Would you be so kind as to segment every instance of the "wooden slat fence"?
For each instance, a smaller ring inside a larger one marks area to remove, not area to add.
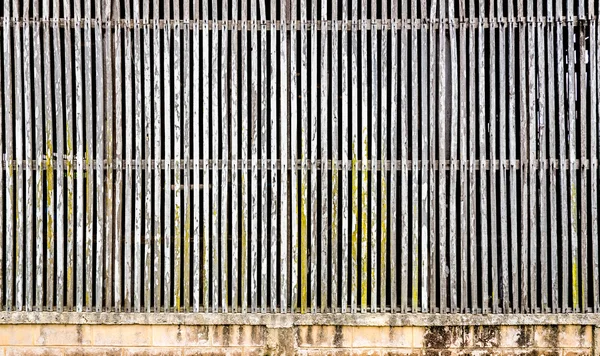
[[[600,280],[598,220],[600,37],[597,1],[368,0],[5,0],[0,11],[0,109],[0,306],[5,311],[64,311],[260,313],[390,312],[395,313],[537,313],[600,312]]]

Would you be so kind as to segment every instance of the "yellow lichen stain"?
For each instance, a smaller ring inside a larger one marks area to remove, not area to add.
[[[301,298],[301,313],[306,312],[307,302],[308,287],[307,282],[308,265],[307,256],[308,249],[307,232],[307,218],[306,211],[307,189],[306,180],[303,180],[301,186],[301,202],[300,206],[301,232]]]
[[[357,227],[355,223],[358,218],[358,178],[357,163],[356,148],[353,143],[352,148],[352,156],[351,165],[352,177],[351,182],[352,186],[351,190],[352,194],[352,211],[353,217],[351,241],[352,245],[351,253],[352,257],[352,262],[354,266],[357,262],[358,254],[358,250],[357,246],[358,242],[358,231]],[[357,287],[354,284],[353,289]],[[353,279],[353,285],[355,278]]]
[[[337,170],[333,170],[332,173],[332,214],[331,221],[332,241],[335,235],[337,238],[337,229],[338,207],[338,191],[339,187]]]

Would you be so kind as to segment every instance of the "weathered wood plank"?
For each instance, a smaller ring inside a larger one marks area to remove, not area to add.
[[[171,292],[172,294],[172,269],[171,265],[172,245],[172,228],[171,230],[172,217],[171,202],[173,197],[171,191],[171,178],[172,180],[171,163],[172,152],[171,145],[172,126],[171,101],[171,55],[170,51],[163,51],[163,83],[164,107],[163,125],[164,139],[163,146],[165,163],[164,168],[164,183],[163,187],[164,195],[164,204],[163,237],[164,241],[163,250],[163,255],[164,259],[163,266],[163,307],[165,312],[172,311]],[[171,23],[163,32],[163,48],[170,48],[174,31],[174,27]],[[169,6],[165,6],[165,15],[168,19],[170,15]]]
[[[318,52],[317,35],[317,30],[315,24],[317,20],[317,1],[311,1],[311,18],[313,22],[310,27],[310,69],[311,73],[310,80],[311,85],[310,92],[310,114],[311,118],[310,131],[310,232],[310,309],[312,313],[317,313],[317,259],[318,249],[317,240],[318,226],[317,189],[317,139],[318,101],[317,83],[318,67],[317,50]]]
[[[9,22],[9,16],[4,16],[2,24],[3,26],[3,42],[2,40],[3,53],[7,53],[7,49],[10,47],[9,44],[10,29]],[[2,104],[2,97],[4,94],[4,99],[7,103],[10,99],[10,96],[8,90],[7,80],[4,80],[3,92],[0,96],[0,104]],[[6,223],[4,213],[4,209],[0,209],[0,229],[4,230]],[[8,66],[2,60],[4,71],[0,71],[0,80],[2,80],[2,72],[4,72],[4,76],[8,78],[10,74]],[[0,199],[5,200],[4,193],[4,180],[0,178]],[[4,254],[0,254],[0,272],[4,272],[4,265],[5,259]],[[4,273],[0,273],[0,288],[4,289],[6,282],[4,277]],[[7,2],[4,3],[4,13],[8,13],[10,4]],[[0,292],[0,305],[4,304],[5,295]],[[0,152],[4,152],[3,142],[0,138]],[[0,238],[0,242],[4,242],[4,233]],[[2,170],[6,169],[1,161],[0,166]],[[5,117],[3,114],[3,120]]]
[[[122,189],[123,161],[123,141],[115,139],[115,181],[114,208],[115,214],[114,229],[115,233],[114,252],[114,309],[116,312],[121,311],[122,301],[122,280],[121,276],[123,267],[122,264],[122,249],[121,245],[122,237],[122,228],[123,224],[122,220],[123,204],[122,199],[123,193]],[[115,31],[115,87],[115,137],[122,137],[123,124],[122,91],[122,77],[123,73],[122,66],[122,56],[121,29],[118,25]],[[79,255],[77,255],[77,263],[79,263]],[[76,111],[76,117],[80,112]],[[76,81],[75,86],[78,88]]]
[[[361,226],[360,231],[361,240],[360,273],[360,312],[364,313],[367,309],[367,289],[368,237],[369,233],[368,229],[369,189],[368,178],[369,176],[367,168],[369,156],[369,146],[368,129],[369,115],[368,104],[369,88],[368,55],[368,41],[367,32],[368,28],[367,9],[367,4],[366,0],[361,0],[361,18],[362,18],[360,30],[361,38],[360,58],[361,68],[360,74],[361,84],[361,103],[360,107],[361,129],[360,137],[361,143],[360,151],[362,160],[361,165],[361,198],[360,221]],[[371,146],[374,146],[374,141],[371,141]]]
[[[152,229],[152,224],[154,217],[152,213],[153,203],[152,199],[156,199],[160,200],[158,192],[161,190],[155,190],[153,195],[152,169],[153,171],[152,158],[153,137],[152,134],[152,74],[150,44],[152,40],[151,31],[149,27],[143,28],[144,80],[144,157],[145,155],[144,176],[145,180],[144,185],[144,250],[144,280],[143,307],[146,312],[150,312],[153,298],[151,293],[152,283],[152,265],[156,265],[157,259],[153,262],[151,254],[154,232]],[[143,19],[149,20],[149,0],[144,0]],[[157,130],[155,136],[161,131]],[[107,238],[110,238],[107,233]]]
[[[484,160],[487,156],[486,139],[486,97],[485,90],[480,90],[485,87],[486,80],[485,49],[485,34],[483,26],[478,26],[478,40],[477,53],[478,64],[477,79],[479,87],[478,94],[479,144],[479,152],[480,160]],[[488,253],[488,238],[481,238],[481,283],[482,305],[482,313],[488,313],[488,300],[489,296],[488,289],[488,262],[489,258]],[[480,171],[480,183],[479,185],[481,193],[479,197],[480,203],[480,207],[478,211],[480,216],[480,236],[488,237],[488,226],[487,215],[488,211],[487,194],[487,173],[485,169]],[[483,21],[484,7],[484,0],[479,0],[479,22]],[[487,169],[487,166],[481,166]]]
[[[308,43],[306,27],[307,17],[306,0],[300,0],[300,91],[300,117],[301,121],[300,132],[300,191],[300,209],[299,213],[300,227],[300,313],[306,313],[308,304],[308,209],[307,204],[309,184],[308,181],[308,123],[308,81],[307,74],[308,58],[307,49]]]
[[[342,130],[341,134],[342,140],[342,174],[342,207],[341,262],[341,312],[345,314],[348,304],[348,243],[349,239],[348,222],[348,171],[349,167],[348,154],[348,118],[349,113],[348,90],[348,26],[349,28],[348,17],[349,11],[348,9],[347,0],[342,0],[342,16],[341,41],[341,55],[342,59],[341,74],[341,79],[342,95],[341,99],[342,107]]]
[[[211,214],[211,239],[212,245],[211,249],[212,257],[212,261],[211,265],[212,269],[212,312],[219,312],[219,294],[220,290],[219,281],[219,266],[220,262],[219,255],[219,242],[220,238],[219,233],[219,165],[218,161],[219,155],[219,95],[219,34],[217,22],[213,21],[212,32],[211,65],[204,68],[206,70],[211,70],[211,99],[210,120],[212,127],[211,133],[212,151],[210,168],[212,176],[211,191],[212,195],[210,216]],[[217,19],[218,15],[217,1],[212,0],[212,15],[213,19]],[[205,141],[206,145],[210,141]]]
[[[265,22],[267,17],[264,11],[264,0],[260,0],[261,7],[260,16],[260,70],[259,77],[260,87],[259,91],[260,97],[260,156],[261,160],[260,167],[260,202],[261,206],[260,213],[260,244],[261,248],[260,277],[261,292],[260,297],[260,312],[264,313],[267,311],[269,279],[267,277],[269,245],[268,244],[268,235],[269,227],[267,223],[267,218],[269,211],[268,203],[267,166],[267,146],[268,139],[267,132],[269,124],[269,119],[267,115],[267,99],[269,95],[267,87],[268,80],[267,63],[267,30]]]
[[[228,292],[228,252],[228,222],[230,219],[228,202],[229,166],[229,142],[228,135],[229,127],[228,122],[229,120],[228,99],[226,95],[222,97],[221,106],[221,125],[222,129],[221,134],[223,136],[222,143],[221,200],[221,274],[221,307],[222,312],[227,312],[229,303]],[[228,89],[227,81],[228,77],[228,63],[229,59],[227,55],[229,43],[225,23],[222,27],[221,54],[221,65],[220,78],[221,92],[227,93]],[[222,3],[222,14],[223,18],[227,18],[228,6],[227,0]]]
[[[411,125],[412,139],[412,150],[411,154],[412,162],[412,189],[411,198],[412,220],[412,258],[411,309],[412,312],[418,312],[419,292],[419,193],[419,155],[419,122],[418,59],[418,38],[416,29],[411,29],[411,43],[411,65],[410,69],[411,87],[411,95],[410,93],[412,112],[411,111],[412,121]],[[411,11],[410,15],[412,21],[417,21],[417,0],[411,1]]]
[[[88,95],[85,95],[84,109],[85,115],[85,188],[85,257],[86,264],[85,279],[85,311],[91,311],[93,304],[93,294],[94,266],[93,262],[94,258],[94,246],[95,224],[96,214],[94,214],[94,181],[93,177],[94,145],[94,120],[93,95],[91,95],[93,86],[92,77],[93,72],[92,65],[92,53],[91,4],[90,0],[84,0],[84,7],[83,31],[84,49],[84,68],[83,68],[85,91]],[[47,147],[52,145],[52,135],[46,134],[46,149],[48,153],[53,151]],[[50,245],[51,236],[53,228],[47,225],[47,244]],[[48,221],[51,221],[52,209],[48,200],[47,217]],[[50,88],[47,88],[45,97],[49,100],[52,97]],[[47,189],[50,189],[51,182],[47,181]],[[48,67],[50,67],[50,58],[44,60],[48,62]],[[46,35],[44,35],[44,42],[46,42]],[[43,70],[46,72],[46,63]],[[47,266],[48,270],[50,270],[50,265]],[[48,120],[46,124],[48,127]]]
[[[554,117],[556,117],[555,110],[555,102],[554,98],[555,92],[555,75],[548,75],[548,117],[547,121],[548,131],[549,157],[551,163],[549,164],[550,194],[550,253],[551,259],[550,263],[551,269],[551,312],[556,313],[559,309],[559,289],[558,273],[559,269],[558,262],[558,237],[559,233],[558,226],[557,203],[557,183],[556,178],[557,168],[554,163],[556,159],[556,136],[555,132],[556,128]],[[554,53],[555,46],[552,42],[555,36],[556,30],[554,26],[549,26],[546,30],[546,35],[548,38],[547,56],[548,60],[548,73],[556,73]],[[548,16],[552,16],[552,9],[551,5],[548,12]]]
[[[579,58],[575,60],[579,62],[579,80],[578,85],[579,91],[576,95],[579,107],[577,111],[579,115],[578,119],[579,123],[579,130],[581,133],[579,143],[580,143],[579,158],[581,163],[579,179],[581,186],[579,197],[581,206],[578,213],[580,221],[580,233],[581,255],[581,262],[579,268],[581,272],[580,290],[581,296],[581,311],[586,312],[588,308],[588,213],[588,202],[587,198],[588,186],[587,180],[589,167],[589,161],[587,147],[587,127],[588,123],[587,110],[587,93],[588,83],[587,74],[588,70],[587,61],[589,54],[589,50],[586,45],[586,26],[579,26]],[[584,16],[583,9],[583,4],[580,4],[580,9],[579,14]]]
[[[358,21],[358,0],[352,0],[351,5],[351,12],[352,18],[351,29],[350,62],[350,102],[352,106],[351,115],[351,141],[344,140],[344,144],[351,142],[350,154],[351,164],[351,203],[352,215],[350,223],[351,242],[351,272],[350,301],[351,313],[356,313],[357,309],[358,287],[358,266],[359,210],[358,205],[359,199],[358,176],[358,157],[359,153],[358,130],[358,110],[353,108],[358,108],[358,50],[358,35],[357,31]]]
[[[408,70],[407,65],[408,51],[408,36],[406,27],[401,25],[400,39],[400,122],[401,178],[400,184],[401,196],[401,215],[400,219],[401,229],[401,237],[400,241],[401,245],[400,274],[400,313],[406,313],[408,309],[409,258],[408,256],[409,250],[409,211],[408,158],[408,140],[410,133],[408,125]],[[407,1],[400,1],[401,20],[407,19]]]
[[[22,30],[18,27],[13,30],[13,55],[14,61],[13,66],[14,70],[13,81],[14,85],[12,98],[14,105],[13,115],[6,123],[6,143],[8,163],[7,168],[7,194],[6,207],[8,220],[12,226],[7,229],[7,257],[7,270],[11,294],[7,296],[7,310],[14,304],[15,310],[22,311],[24,299],[24,251],[23,247],[25,223],[23,208],[23,183],[24,179],[23,164],[23,134],[22,129],[23,119],[22,56],[21,44]],[[13,0],[13,14],[16,18],[19,14],[19,0]],[[50,52],[50,48],[46,47],[46,52]],[[48,276],[53,276],[49,272]]]
[[[132,209],[133,200],[132,193],[134,194],[132,165],[135,158],[133,148],[133,117],[135,109],[132,106],[132,62],[132,45],[131,32],[126,30],[124,34],[125,38],[125,63],[124,67],[125,79],[125,154],[125,199],[124,203],[125,213],[124,252],[123,250],[124,270],[124,307],[126,312],[131,311],[132,299],[133,274],[132,245],[133,236],[135,227],[132,226],[134,217]]]
[[[64,127],[62,82],[62,67],[60,32],[57,21],[53,21],[52,26],[54,57],[54,82],[56,126],[56,193],[56,213],[57,217],[56,228],[56,311],[62,311],[64,304],[64,287],[65,283],[64,276],[64,254],[65,228],[64,185],[65,181],[64,166]],[[59,18],[59,2],[54,0],[54,8],[53,13],[55,18]],[[25,53],[23,59],[25,67]],[[102,101],[104,95],[100,95]]]
[[[598,138],[596,134],[598,130],[598,81],[597,77],[598,73],[598,54],[600,51],[600,41],[598,41],[598,27],[597,21],[590,24],[590,122],[590,147],[591,169],[590,177],[591,193],[591,219],[590,223],[591,227],[592,255],[592,288],[594,312],[600,312],[600,300],[599,291],[600,287],[599,280],[598,231],[598,200],[593,198],[598,196]]]
[[[182,128],[181,85],[181,27],[177,21],[173,26],[173,79],[174,83],[173,88],[173,136],[174,144],[173,155],[174,159],[173,168],[173,187],[174,192],[173,197],[174,200],[173,209],[173,305],[176,312],[180,312],[182,299],[181,290],[182,248],[181,244],[182,240],[182,217],[183,213],[182,209],[182,180],[181,173],[183,168],[181,165]],[[174,19],[178,20],[180,15],[179,4],[178,0],[173,3],[173,15]]]
[[[380,181],[380,195],[381,219],[377,222],[381,224],[380,241],[380,270],[379,274],[380,298],[380,311],[383,312],[387,310],[387,276],[388,270],[387,266],[388,238],[388,177],[387,172],[382,169]],[[385,163],[387,159],[388,141],[388,130],[387,126],[388,114],[388,52],[388,31],[384,30],[381,34],[381,111],[380,126],[381,132],[380,136],[381,152],[381,161]],[[386,2],[382,2],[381,11],[382,19],[389,21]],[[332,68],[334,67],[334,63],[332,63]],[[373,78],[376,78],[374,73]]]
[[[291,169],[291,262],[291,303],[290,308],[292,313],[298,311],[298,264],[299,259],[298,230],[298,185],[297,168],[298,146],[297,140],[298,134],[298,105],[297,100],[298,96],[297,69],[297,39],[296,18],[297,14],[296,5],[296,0],[292,0],[290,10],[291,17],[290,30],[290,97],[291,101],[290,105],[291,137],[290,143],[291,143],[290,155],[291,161],[290,165]]]
[[[95,167],[96,183],[95,191],[96,211],[96,232],[95,237],[96,251],[96,263],[95,268],[96,274],[95,290],[96,312],[103,310],[104,271],[105,209],[104,191],[105,179],[104,164],[105,154],[104,150],[105,142],[105,128],[104,124],[105,116],[104,100],[105,96],[104,77],[103,33],[101,16],[102,12],[102,1],[95,1],[95,22],[96,28],[94,29],[95,39],[95,87],[96,101],[95,112],[96,124],[95,141],[96,145],[95,156],[96,163]],[[57,168],[57,209],[60,205],[62,211],[62,185],[63,177],[62,163]],[[57,246],[62,248],[63,234],[62,227],[57,225]],[[62,123],[62,113],[58,109],[58,103],[63,99],[59,96],[56,101],[57,107],[56,115]],[[60,49],[55,50],[55,66],[60,63]],[[57,141],[58,148],[57,155],[62,158],[62,143]],[[62,212],[57,210],[57,222],[62,222]],[[57,265],[62,267],[62,258],[58,258]],[[57,134],[61,125],[57,124]],[[58,37],[58,29],[55,33]],[[57,283],[57,287],[63,283]]]
[[[396,263],[397,259],[396,254],[396,248],[397,234],[396,230],[397,214],[397,149],[398,131],[397,127],[398,97],[398,52],[398,40],[396,20],[398,12],[397,1],[393,0],[391,7],[391,17],[392,21],[391,28],[391,101],[390,110],[391,114],[390,129],[390,171],[390,226],[390,233],[389,237],[390,241],[390,265],[389,269],[390,279],[390,308],[392,313],[396,313],[397,299],[397,280]]]
[[[242,63],[240,68],[241,74],[241,101],[241,151],[242,166],[241,177],[241,193],[242,199],[241,206],[241,260],[240,264],[242,281],[241,282],[241,310],[243,314],[247,311],[248,299],[247,295],[248,291],[248,264],[247,260],[248,242],[248,150],[248,58],[247,54],[248,40],[247,26],[245,21],[247,18],[247,2],[242,0],[241,15],[242,24],[241,49],[241,53]],[[208,36],[206,33],[205,37],[207,40]]]
[[[250,126],[250,197],[250,281],[250,297],[251,313],[257,312],[258,300],[258,275],[259,271],[258,258],[258,206],[259,202],[258,193],[258,148],[259,134],[258,81],[258,53],[259,49],[257,27],[257,7],[256,0],[251,0],[250,5],[250,72],[250,100],[249,104],[250,112],[249,120]]]
[[[570,223],[571,243],[570,249],[571,267],[571,275],[570,279],[572,298],[572,308],[573,312],[579,312],[580,308],[579,253],[578,219],[579,221],[578,194],[579,187],[575,165],[575,160],[577,156],[577,137],[576,116],[575,61],[575,34],[572,22],[567,25],[567,43],[568,73],[567,77],[568,101],[568,133],[567,140],[568,144],[569,170]],[[572,2],[567,2],[567,16],[572,16],[574,15]]]
[[[489,193],[490,213],[490,223],[491,283],[491,301],[491,309],[492,313],[499,313],[498,296],[498,286],[499,282],[498,277],[498,241],[497,204],[497,177],[496,170],[499,168],[493,163],[487,168],[490,170]],[[489,147],[489,158],[494,163],[497,158],[497,139],[496,120],[498,113],[496,88],[497,84],[496,63],[497,53],[496,28],[491,26],[489,38],[490,47],[489,54],[489,78],[490,83],[489,106]],[[489,13],[489,17],[494,17],[494,8],[490,6]]]
[[[378,209],[379,201],[378,188],[379,184],[377,171],[378,167],[377,161],[378,157],[378,134],[380,118],[379,113],[379,81],[378,83],[379,61],[378,32],[374,21],[372,21],[370,26],[371,32],[370,53],[372,58],[370,75],[371,75],[370,87],[371,89],[371,168],[371,184],[370,188],[371,200],[370,252],[371,251],[370,265],[371,293],[370,291],[371,302],[370,311],[373,313],[378,311],[378,290],[377,286],[378,278],[378,270],[377,252],[381,250],[378,245],[378,227],[380,223],[378,219]],[[371,11],[372,17],[376,17],[372,14],[377,14],[377,2],[371,2]]]
[[[458,312],[458,283],[457,279],[459,274],[457,266],[457,210],[456,212],[458,188],[457,187],[457,178],[458,144],[459,135],[458,128],[458,113],[459,115],[458,88],[459,83],[458,74],[458,53],[456,37],[456,30],[453,18],[455,13],[453,1],[448,1],[449,28],[450,74],[450,80],[451,84],[450,93],[450,108],[451,112],[450,125],[450,157],[451,161],[449,203],[449,231],[450,261],[449,265],[450,283],[449,289],[450,297],[450,313]]]
[[[566,312],[568,307],[568,277],[569,273],[568,266],[568,243],[569,235],[567,195],[566,165],[563,163],[566,158],[566,146],[565,123],[566,125],[565,110],[565,74],[564,55],[558,55],[565,53],[563,43],[564,29],[561,27],[557,29],[556,41],[557,65],[556,71],[558,76],[557,83],[557,101],[558,116],[556,117],[559,128],[559,159],[561,160],[560,169],[560,179],[559,186],[560,190],[561,224],[560,246],[562,251],[561,255],[562,279],[561,308],[562,312]],[[561,3],[556,3],[556,17],[563,16]]]
[[[436,199],[436,177],[435,173],[431,172],[428,184],[429,194],[428,192],[429,208],[429,227],[428,234],[430,239],[429,252],[430,269],[429,278],[429,299],[430,303],[429,308],[429,312],[436,312],[437,308],[437,276],[436,272],[437,266],[436,252],[437,252],[436,209],[435,205]],[[428,153],[431,171],[433,171],[436,156],[435,149],[436,145],[435,124],[437,116],[437,104],[436,100],[437,96],[437,80],[437,61],[434,59],[437,53],[436,45],[437,41],[435,31],[430,28],[429,35],[429,59],[429,87],[429,127],[428,132],[430,133],[429,140]],[[433,1],[430,11],[430,19],[436,17],[437,9],[437,1]]]
[[[280,139],[281,165],[281,189],[279,230],[280,234],[280,312],[287,313],[288,309],[288,263],[287,259],[289,230],[288,232],[288,222],[289,218],[288,211],[288,142],[282,138],[288,137],[288,75],[287,70],[288,66],[287,25],[287,3],[285,0],[281,5],[281,19],[280,52],[281,81],[280,92],[280,122],[281,122],[279,134]]]
[[[74,280],[75,276],[74,263],[74,246],[75,242],[74,227],[74,182],[73,159],[73,146],[74,142],[73,138],[74,118],[73,111],[74,107],[73,98],[73,78],[72,74],[66,75],[66,73],[72,73],[72,58],[71,31],[64,31],[64,65],[65,79],[64,83],[65,97],[65,134],[66,176],[66,239],[67,243],[66,260],[66,309],[72,312],[74,304],[73,302],[74,296]],[[68,17],[70,13],[70,5],[68,0],[63,0],[63,7],[65,16]],[[115,70],[115,82],[118,74]],[[33,195],[33,185],[31,191]]]
[[[161,214],[163,207],[162,201],[163,201],[162,173],[159,161],[161,157],[162,145],[161,140],[154,140],[154,213],[153,220],[154,228],[153,232],[154,238],[153,270],[154,276],[153,286],[154,290],[154,311],[159,313],[162,309],[162,266],[160,262],[162,258],[163,236]],[[153,107],[154,131],[155,135],[162,131],[162,123],[161,106],[162,102],[161,89],[161,65],[159,60],[153,60]],[[155,59],[160,59],[161,55],[161,37],[158,25],[158,21],[154,20],[152,29],[153,35],[153,55]],[[159,0],[153,0],[153,10],[155,20],[159,16]],[[195,61],[199,54],[197,46],[195,41],[194,55]],[[197,312],[197,298],[194,301],[194,311]],[[199,265],[198,260],[194,259],[194,266],[196,269]],[[195,27],[195,40],[197,39],[197,24]],[[197,135],[198,130],[194,126],[194,135]],[[198,84],[196,75],[194,81],[195,86]],[[194,122],[197,123],[197,115],[194,115]],[[198,66],[196,60],[194,66],[195,71]],[[195,282],[195,288],[199,289],[198,284]],[[194,174],[199,170],[195,166]],[[199,205],[199,201],[195,199],[196,205]],[[197,184],[196,176],[193,182]],[[199,142],[195,137],[194,142]],[[194,152],[194,157],[197,157],[196,152]],[[200,274],[195,274],[195,279]],[[195,87],[194,93],[198,92]],[[196,101],[194,107],[197,108]],[[199,241],[199,238],[194,242]]]
[[[339,285],[338,273],[339,259],[338,261],[339,221],[339,161],[340,157],[339,152],[339,141],[338,137],[339,127],[339,80],[338,76],[339,66],[339,54],[338,47],[339,29],[337,20],[338,18],[338,1],[334,0],[331,12],[331,18],[333,22],[331,32],[331,136],[331,223],[330,227],[331,233],[331,312],[338,312],[338,283]]]
[[[34,192],[33,149],[34,145],[33,136],[35,127],[32,118],[32,109],[33,105],[32,101],[31,64],[30,50],[31,46],[30,37],[31,33],[29,21],[26,19],[23,24],[23,67],[23,120],[25,124],[24,140],[25,152],[25,177],[24,181],[25,186],[24,199],[25,208],[24,212],[25,228],[25,264],[30,267],[25,270],[25,311],[32,311],[34,303],[34,292],[33,287],[35,278],[34,273],[33,245],[34,241],[34,220],[35,216],[34,205]],[[0,146],[0,152],[4,151]],[[60,307],[62,303],[57,305]]]
[[[439,183],[438,187],[439,191],[438,209],[439,217],[439,279],[440,313],[447,313],[447,288],[448,284],[447,279],[448,270],[447,261],[447,208],[447,191],[446,160],[447,158],[446,147],[449,143],[446,133],[447,127],[446,122],[450,121],[449,115],[448,100],[449,81],[447,77],[447,70],[450,64],[450,59],[446,49],[448,40],[444,31],[439,31],[439,50],[438,65],[439,69],[438,106],[438,138],[439,136],[438,156],[440,160]],[[445,0],[440,0],[440,18],[444,18],[445,14]]]
[[[470,269],[471,313],[478,313],[478,305],[479,281],[477,261],[481,252],[477,244],[477,207],[475,162],[476,158],[476,110],[475,94],[476,90],[475,49],[475,30],[474,26],[469,26],[468,37],[469,68],[468,66],[469,88],[469,167],[469,215],[470,249]],[[469,8],[469,16],[473,17],[475,12],[473,4]]]
[[[468,305],[468,217],[468,200],[467,163],[468,163],[467,146],[468,141],[467,130],[467,43],[466,25],[459,25],[459,46],[458,50],[459,56],[459,110],[459,161],[460,167],[459,178],[460,222],[459,220],[460,242],[460,301],[459,312],[463,313],[467,311]],[[459,2],[459,17],[465,17],[465,0]]]
[[[202,234],[203,246],[203,262],[202,266],[203,284],[203,306],[205,312],[209,312],[210,300],[210,234],[211,228],[210,224],[211,218],[210,209],[209,169],[210,145],[210,91],[209,72],[210,68],[209,63],[210,54],[209,49],[208,4],[208,0],[203,0],[202,13],[203,22],[202,53],[203,66],[202,67],[202,93],[203,97],[202,110],[203,154],[202,152],[203,165],[202,169],[203,187],[202,193],[203,213],[203,230]],[[242,50],[244,50],[244,44],[242,44]],[[246,68],[242,68],[243,73]],[[242,285],[242,292],[244,288]]]
[[[329,216],[329,176],[327,167],[321,166],[321,228],[320,235],[321,239],[320,246],[321,251],[320,258],[321,270],[320,277],[321,281],[320,286],[320,312],[323,313],[328,310],[328,293],[330,282],[328,271],[329,266],[328,257],[329,248],[329,239],[330,221],[333,223]],[[330,119],[328,115],[329,105],[329,78],[328,63],[330,56],[328,49],[328,45],[329,31],[321,30],[321,39],[320,68],[321,72],[320,83],[321,88],[320,95],[321,105],[320,109],[321,131],[321,162],[326,162],[329,156],[329,144],[328,139]],[[328,21],[327,2],[322,2],[321,7],[321,21]],[[316,19],[316,2],[313,2],[314,6],[313,10]],[[316,43],[316,34],[313,38]],[[332,97],[332,101],[338,99]],[[312,32],[317,32],[314,28]]]
[[[428,95],[430,94],[429,89],[429,79],[428,72],[431,58],[428,58],[428,37],[426,32],[431,32],[431,28],[427,31],[422,31],[421,36],[421,55],[420,68],[421,80],[420,84],[421,92],[421,168],[421,193],[419,206],[421,215],[421,224],[416,228],[420,229],[421,239],[421,311],[425,313],[429,311],[429,279],[430,275],[429,268],[430,267],[428,242],[429,238],[429,181],[430,177],[429,166],[429,127],[428,123],[429,107]],[[421,0],[421,15],[425,20],[427,17],[427,0]],[[383,289],[382,292],[382,303],[384,306],[383,299]],[[382,82],[385,79],[382,73]],[[385,97],[382,90],[382,97]],[[466,213],[462,215],[466,218]],[[463,66],[463,72],[466,72]],[[383,210],[383,201],[382,203],[382,212]]]

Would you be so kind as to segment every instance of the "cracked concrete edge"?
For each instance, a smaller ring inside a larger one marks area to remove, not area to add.
[[[599,339],[598,335],[600,324],[600,313],[576,314],[498,314],[478,315],[456,314],[399,314],[383,313],[337,314],[328,313],[316,314],[257,314],[223,313],[216,314],[204,313],[126,313],[104,312],[0,312],[0,324],[109,324],[172,325],[262,325],[274,328],[285,328],[303,325],[383,326],[448,326],[471,325],[595,325],[595,340]]]

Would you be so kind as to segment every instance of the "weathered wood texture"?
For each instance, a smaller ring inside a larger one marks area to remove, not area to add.
[[[600,246],[598,240],[600,101],[600,36],[595,1],[476,1],[256,0],[132,1],[6,0],[0,11],[0,109],[0,305],[4,311],[98,311],[244,313],[531,313],[600,312]]]

